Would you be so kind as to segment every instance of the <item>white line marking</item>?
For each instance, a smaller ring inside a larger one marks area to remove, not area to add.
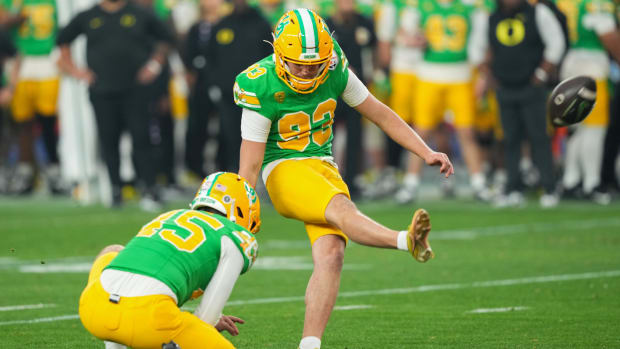
[[[92,263],[68,263],[66,264],[43,264],[27,265],[23,265],[18,268],[20,273],[86,273],[90,271]]]
[[[511,279],[455,284],[445,284],[421,286],[410,288],[381,289],[377,290],[342,292],[339,294],[339,298],[347,298],[380,295],[405,294],[434,291],[462,289],[469,288],[481,288],[501,286],[508,286],[526,284],[555,282],[601,278],[616,277],[620,277],[620,270],[611,270],[613,271],[595,272],[576,274],[552,275],[547,276],[529,277],[517,279]],[[290,297],[284,297],[262,298],[250,300],[240,300],[228,302],[226,306],[233,306],[253,304],[266,304],[303,301],[305,296],[292,296]]]
[[[602,219],[554,222],[542,222],[526,224],[522,224],[495,226],[478,227],[439,231],[434,231],[430,236],[430,240],[453,240],[474,239],[480,237],[509,235],[513,234],[530,232],[535,233],[539,232],[575,230],[599,228],[604,227],[615,227],[620,226],[620,219],[616,218]]]
[[[253,266],[253,270],[313,270],[313,263],[309,257],[292,256],[290,257],[260,257]],[[92,263],[84,262],[78,262],[76,263],[57,263],[18,265],[18,271],[22,273],[87,273],[91,270]],[[361,270],[368,269],[372,266],[368,264],[345,264],[343,270]]]
[[[333,310],[350,310],[367,309],[375,307],[371,305],[367,305],[361,304],[363,305],[351,305],[339,306],[335,306]]]
[[[16,320],[12,321],[0,322],[0,326],[12,325],[23,324],[30,324],[48,322],[53,322],[66,320],[70,320],[79,319],[79,315],[61,315],[63,316],[50,317],[40,318],[28,320]]]
[[[519,306],[515,306],[517,307],[512,307],[490,308],[484,308],[476,309],[466,312],[467,313],[479,314],[484,313],[494,313],[503,312],[520,311],[529,309],[529,307]]]
[[[595,272],[576,274],[570,274],[530,277],[518,279],[512,279],[489,281],[485,281],[463,284],[451,284],[420,286],[413,288],[406,288],[375,290],[351,292],[344,292],[339,294],[339,298],[345,298],[375,295],[406,294],[410,293],[434,291],[484,287],[507,286],[524,284],[553,282],[590,279],[612,277],[620,277],[620,270],[610,270],[612,271]],[[241,300],[228,302],[225,306],[231,306],[253,304],[267,304],[300,301],[304,300],[305,296],[296,296],[292,297],[266,298],[244,301]],[[26,320],[20,320],[4,322],[0,322],[0,326],[18,324],[26,324],[67,320],[78,319],[79,315],[65,315],[61,316]]]
[[[57,306],[54,304],[43,304],[39,303],[41,304],[20,305],[10,306],[6,306],[0,307],[0,312],[12,311],[21,310],[37,309],[53,307]]]

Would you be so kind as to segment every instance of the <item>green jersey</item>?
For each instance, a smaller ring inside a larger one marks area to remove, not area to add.
[[[170,17],[173,6],[176,4],[177,0],[154,0],[153,5],[153,9],[158,18],[165,21]]]
[[[557,7],[566,15],[569,32],[571,48],[575,48],[605,51],[594,28],[596,19],[591,16],[601,14],[610,14],[613,18],[614,12],[614,3],[610,0],[556,0]]]
[[[424,53],[424,60],[428,62],[437,63],[457,63],[467,61],[467,46],[471,29],[471,16],[475,10],[474,6],[466,3],[462,0],[441,1],[435,0],[420,0],[418,4],[418,9],[420,16],[420,26],[424,32],[428,43],[428,45]]]
[[[26,55],[46,55],[50,54],[55,45],[58,28],[57,19],[57,8],[55,0],[0,0],[3,8],[7,11],[14,14],[22,13],[26,18],[21,25],[14,30],[12,34],[16,45],[20,53]]]
[[[291,158],[320,157],[332,156],[332,126],[338,97],[344,92],[348,79],[348,62],[338,43],[334,39],[334,50],[325,81],[313,92],[309,94],[296,93],[285,84],[278,76],[275,69],[275,56],[271,55],[251,66],[237,76],[234,89],[234,96],[235,102],[238,106],[255,111],[271,121],[271,127],[266,146],[263,166],[275,160]]]
[[[194,293],[204,291],[216,270],[219,263],[222,237],[227,236],[237,245],[244,259],[242,274],[250,269],[257,256],[258,245],[252,233],[222,216],[201,211],[181,209],[164,213],[145,225],[138,233],[106,268],[125,271],[148,276],[164,282],[176,294],[179,307],[190,299]]]

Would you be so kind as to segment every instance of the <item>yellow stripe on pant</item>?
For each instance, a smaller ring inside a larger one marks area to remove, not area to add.
[[[173,341],[184,349],[212,348],[219,349],[229,349],[235,347],[213,327],[192,314],[180,310],[172,298],[165,295],[157,295],[134,297],[121,297],[118,303],[114,303],[109,300],[110,296],[103,288],[100,281],[102,271],[118,253],[112,252],[100,256],[94,263],[89,276],[89,281],[80,298],[79,311],[80,318],[85,328],[97,338],[123,344],[136,349],[161,348],[163,343]]]

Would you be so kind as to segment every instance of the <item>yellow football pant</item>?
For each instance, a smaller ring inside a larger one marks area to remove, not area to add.
[[[597,91],[596,102],[590,114],[586,118],[583,122],[584,125],[591,126],[607,126],[609,121],[609,117],[610,99],[608,85],[606,80],[597,80],[596,85]]]
[[[19,81],[15,89],[11,107],[13,117],[16,122],[24,122],[32,120],[36,113],[45,116],[56,116],[59,85],[59,79],[52,79],[39,81],[31,80],[25,80]]]
[[[156,295],[136,297],[121,297],[118,303],[109,302],[110,294],[104,290],[99,279],[103,270],[118,253],[111,252],[98,257],[90,272],[88,284],[80,297],[79,310],[79,316],[85,328],[97,338],[122,344],[136,349],[143,348],[161,349],[162,344],[173,341],[184,349],[204,348],[215,349],[230,349],[235,347],[213,327],[192,314],[180,310],[172,298],[164,295]]]
[[[320,237],[326,235],[337,235],[342,237],[345,241],[349,240],[343,232],[327,223],[325,213],[327,206],[333,197],[338,194],[343,194],[350,198],[348,188],[336,168],[328,162],[317,159],[306,159],[302,160],[286,160],[277,165],[269,175],[266,185],[269,195],[275,208],[282,216],[299,220],[305,223],[306,230],[312,245]]]
[[[431,130],[437,127],[443,121],[445,110],[451,110],[454,115],[454,125],[458,128],[473,127],[475,118],[475,100],[472,82],[460,83],[437,83],[418,79],[416,90],[413,120],[416,127],[426,130]]]
[[[390,79],[392,90],[390,101],[390,106],[407,124],[413,124],[414,100],[417,83],[417,78],[414,74],[393,72]]]

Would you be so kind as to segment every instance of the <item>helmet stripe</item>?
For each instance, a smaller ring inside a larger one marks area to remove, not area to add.
[[[296,10],[301,18],[301,22],[302,34],[305,39],[303,43],[304,53],[316,53],[316,43],[317,35],[315,35],[316,27],[313,18],[312,14],[309,10],[305,9]]]
[[[214,187],[216,182],[217,182],[218,177],[222,175],[225,172],[220,172],[218,173],[217,173],[212,183],[207,192],[206,196],[209,196],[213,187]]]
[[[295,11],[294,9],[294,14],[296,15],[299,26],[300,27],[302,44],[302,53],[306,53],[306,36],[303,23],[303,20],[301,16],[300,9],[296,9]]]

